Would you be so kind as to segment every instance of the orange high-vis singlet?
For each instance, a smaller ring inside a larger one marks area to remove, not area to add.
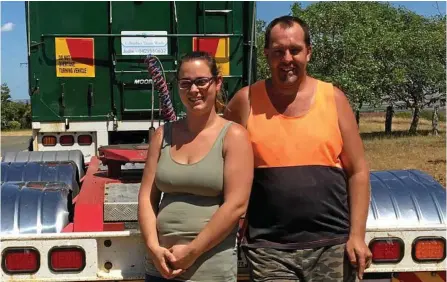
[[[338,123],[338,118],[333,85],[322,81],[318,81],[313,102],[309,110],[303,115],[296,117],[287,117],[277,112],[266,92],[265,81],[259,81],[251,86],[251,106],[247,127],[251,138],[255,160],[255,172],[250,202],[247,212],[248,226],[246,242],[251,247],[271,247],[285,249],[311,248],[342,243],[346,242],[349,231],[349,218],[347,194],[347,180],[339,157],[343,146],[342,138]]]

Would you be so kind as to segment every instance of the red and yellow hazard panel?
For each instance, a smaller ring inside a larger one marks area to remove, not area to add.
[[[445,282],[446,280],[446,272],[401,272],[403,273],[398,273],[392,280],[392,282]]]
[[[222,75],[230,75],[230,40],[228,37],[222,38],[205,38],[193,37],[193,51],[201,51],[206,52],[215,58],[217,64],[220,71]]]
[[[94,38],[55,38],[56,67],[56,73],[57,77],[95,77]]]

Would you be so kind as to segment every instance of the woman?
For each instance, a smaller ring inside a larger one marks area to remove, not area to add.
[[[186,109],[187,114],[185,118],[158,128],[151,141],[139,195],[139,209],[138,213],[141,231],[150,257],[147,261],[146,273],[146,281],[165,281],[170,278],[176,281],[236,281],[237,269],[236,235],[239,218],[245,213],[251,188],[253,173],[253,158],[251,144],[246,130],[241,126],[221,118],[216,112],[216,107],[220,105],[219,94],[222,84],[222,78],[219,74],[215,60],[206,53],[195,52],[184,57],[180,63],[177,74],[180,97]]]

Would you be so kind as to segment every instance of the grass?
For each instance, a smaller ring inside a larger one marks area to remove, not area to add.
[[[420,118],[422,119],[431,120],[433,114],[433,110],[422,110],[420,114]],[[406,112],[397,112],[395,113],[395,117],[402,118],[408,118],[408,119],[412,118],[412,112],[408,111],[404,111]],[[444,109],[440,109],[438,112],[438,117],[439,121],[446,121],[446,114]]]
[[[32,130],[30,129],[19,129],[21,130],[1,131],[0,134],[2,136],[32,136]]]
[[[420,119],[418,130],[418,134],[412,136],[407,133],[411,123],[411,118],[393,118],[392,128],[393,132],[390,136],[385,135],[384,130],[385,128],[384,123],[385,119],[384,115],[372,115],[364,114],[361,115],[359,128],[365,148],[367,159],[372,170],[411,169],[417,169],[425,172],[434,177],[442,186],[446,187],[446,122],[440,122],[438,126],[439,132],[438,136],[431,135],[431,121],[424,119]]]

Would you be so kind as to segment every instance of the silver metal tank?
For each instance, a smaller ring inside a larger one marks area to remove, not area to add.
[[[78,169],[79,177],[82,178],[85,174],[84,167],[85,165],[84,160],[84,156],[80,150],[68,150],[66,151],[43,151],[9,152],[5,152],[2,156],[2,162],[37,162],[60,161],[73,161],[76,165]]]
[[[59,182],[6,182],[1,185],[1,227],[0,234],[4,235],[9,234],[58,233],[69,223],[73,211],[71,193],[70,189],[67,184]]]
[[[9,182],[13,181],[20,182],[36,181],[49,182],[62,182],[68,185],[73,192],[73,196],[76,196],[79,192],[79,185],[76,165],[71,161],[60,162],[52,161],[50,162],[12,162],[14,163],[4,162],[1,163],[1,182]]]

